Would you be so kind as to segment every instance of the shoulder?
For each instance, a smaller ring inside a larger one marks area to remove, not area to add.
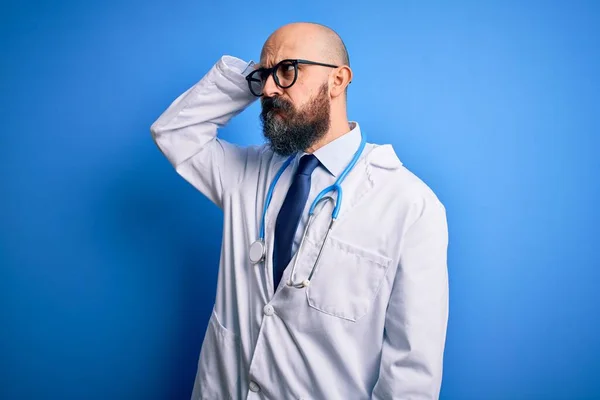
[[[366,157],[366,161],[374,180],[375,184],[381,186],[380,189],[392,196],[400,203],[435,203],[443,208],[444,206],[432,188],[411,170],[402,162],[391,144],[373,144],[369,143]]]

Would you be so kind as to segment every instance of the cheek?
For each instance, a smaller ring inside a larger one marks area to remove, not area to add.
[[[312,88],[311,82],[307,81],[306,79],[302,79],[298,78],[296,82],[291,88],[287,89],[287,94],[297,111],[300,111],[311,99],[314,94]]]
[[[310,98],[300,87],[296,88],[295,87],[288,89],[288,93],[287,93],[289,101],[292,103],[296,112],[301,111],[306,103]],[[295,89],[297,90],[290,90]]]
[[[287,96],[294,106],[297,112],[299,112],[303,110],[305,106],[311,103],[313,99],[320,95],[320,91],[324,81],[323,80],[327,77],[319,75],[311,75],[304,72],[300,74],[300,75],[294,85],[286,90],[286,94]]]

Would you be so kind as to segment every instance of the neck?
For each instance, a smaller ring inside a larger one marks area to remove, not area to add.
[[[351,131],[350,125],[348,120],[346,116],[342,118],[332,118],[330,128],[324,136],[305,151],[312,154],[320,148],[337,139],[338,138]]]

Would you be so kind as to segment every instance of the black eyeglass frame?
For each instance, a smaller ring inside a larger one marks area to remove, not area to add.
[[[247,80],[250,91],[253,95],[259,97],[263,95],[264,85],[261,90],[261,94],[257,95],[252,88],[252,82],[262,82],[258,78],[252,78],[258,74],[266,77],[265,82],[270,74],[273,77],[274,81],[279,88],[286,89],[294,85],[298,77],[298,64],[314,65],[334,68],[338,68],[338,65],[323,63],[302,59],[284,59],[279,62],[270,68],[260,68],[253,71],[244,78]],[[294,66],[294,78],[290,84],[286,86],[281,85],[277,76],[276,72],[280,65],[288,62]]]

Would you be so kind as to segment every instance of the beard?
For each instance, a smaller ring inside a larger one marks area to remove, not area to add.
[[[325,83],[320,88],[316,96],[300,109],[296,109],[292,103],[279,97],[261,97],[262,110],[260,116],[264,135],[273,151],[282,156],[288,156],[297,152],[306,150],[326,134],[330,126],[330,107],[327,84]]]

